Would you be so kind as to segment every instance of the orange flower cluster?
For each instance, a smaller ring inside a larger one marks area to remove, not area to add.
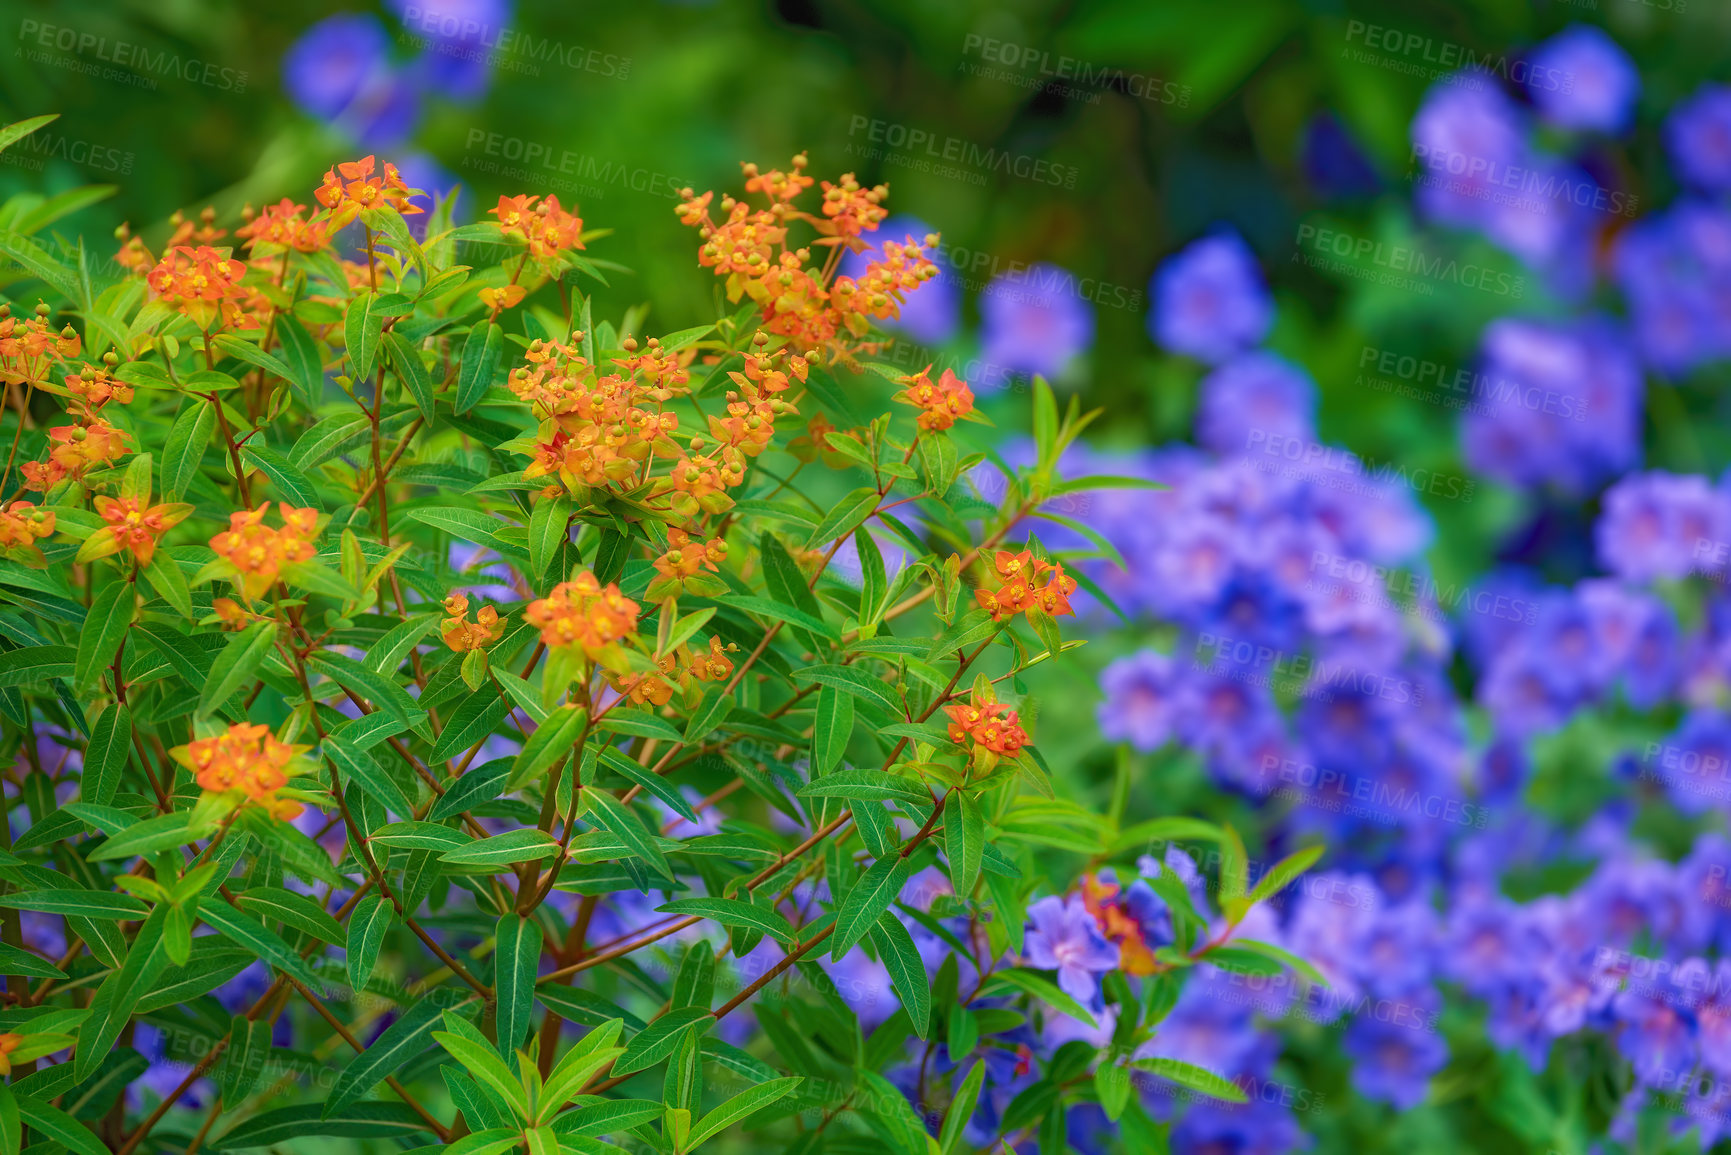
[[[672,457],[679,449],[671,439],[678,427],[678,417],[660,406],[685,388],[689,375],[656,347],[644,355],[619,362],[628,372],[603,375],[581,355],[582,333],[573,333],[570,345],[534,340],[526,354],[529,366],[515,368],[508,382],[514,393],[528,404],[543,426],[533,462],[525,472],[528,477],[555,476],[574,494],[588,487],[613,486],[634,487],[646,479],[647,463],[657,451]],[[627,352],[635,353],[637,342],[626,339]]]
[[[261,597],[277,579],[285,567],[309,560],[316,554],[310,539],[315,535],[318,513],[312,508],[296,509],[283,502],[278,505],[284,525],[278,530],[263,525],[269,503],[265,502],[255,510],[236,511],[230,515],[230,528],[211,538],[210,548],[234,569],[244,596],[250,601]]]
[[[113,463],[129,451],[125,441],[126,435],[100,417],[89,417],[81,424],[50,428],[51,445],[48,462],[29,462],[22,467],[26,488],[45,493],[66,478],[81,479],[89,470]]]
[[[1082,894],[1085,908],[1095,919],[1104,937],[1120,947],[1120,969],[1126,974],[1139,976],[1153,974],[1157,968],[1155,957],[1144,936],[1141,925],[1134,916],[1125,909],[1122,888],[1115,882],[1102,880],[1090,873],[1082,878]]]
[[[694,682],[709,682],[726,680],[734,671],[734,663],[727,655],[727,649],[718,638],[712,636],[707,651],[695,651],[683,644],[656,662],[661,675],[608,675],[609,684],[635,704],[666,705],[671,699],[675,681],[682,690]]]
[[[525,620],[541,629],[541,640],[551,649],[578,647],[591,659],[599,657],[606,648],[636,632],[639,608],[637,603],[622,596],[616,583],[602,587],[591,571],[581,571],[574,580],[557,584],[546,598],[531,602],[524,612]]]
[[[55,531],[56,519],[53,511],[37,509],[31,502],[19,500],[13,502],[9,508],[0,508],[0,556],[23,561],[35,568],[42,568],[46,562],[36,542],[51,535]]]
[[[676,211],[682,223],[700,230],[699,263],[725,278],[730,301],[748,297],[763,309],[766,329],[807,349],[828,348],[838,358],[877,348],[857,341],[869,332],[869,321],[898,318],[905,295],[939,273],[923,250],[935,241],[884,244],[882,257],[871,262],[860,279],[832,278],[842,248],[865,249],[861,234],[875,230],[888,213],[882,206],[888,186],[865,189],[848,173],[838,185],[825,182],[821,216],[799,211],[791,203],[814,183],[803,171],[807,161],[803,155],[793,158],[793,173],[760,173],[755,165],[744,164],[747,193],[763,194],[771,203],[761,210],[727,196],[719,204],[725,220],[718,224],[709,214],[712,192],[697,196],[687,189]],[[828,252],[814,269],[810,248],[787,248],[788,226],[794,219],[810,224],[818,235],[814,243]]]
[[[653,562],[653,566],[663,578],[676,582],[696,576],[707,569],[711,573],[718,572],[719,563],[727,556],[727,543],[719,538],[701,542],[693,541],[685,531],[676,528],[668,530],[668,550]]]
[[[950,719],[948,734],[951,741],[959,745],[971,745],[975,751],[984,750],[994,755],[1013,757],[1029,742],[1028,736],[1021,727],[1017,713],[1004,704],[970,702],[946,706],[945,711]]]
[[[957,420],[973,411],[974,396],[970,388],[949,369],[944,370],[938,382],[934,384],[929,377],[931,366],[916,374],[899,378],[898,383],[908,386],[894,398],[913,405],[922,410],[916,421],[920,430],[935,431],[948,430]]]
[[[211,606],[223,629],[231,631],[242,630],[257,621],[264,620],[262,615],[249,611],[230,598],[215,598]]]
[[[225,251],[202,245],[196,248],[181,246],[169,250],[147,276],[147,283],[154,294],[191,320],[202,330],[209,330],[218,319],[230,328],[258,328],[259,324],[252,311],[262,304],[268,306],[257,293],[240,284],[246,271],[244,264],[227,256]]]
[[[531,194],[508,197],[501,195],[497,205],[487,212],[496,216],[502,233],[527,242],[529,255],[544,267],[555,265],[563,252],[584,249],[581,237],[583,221],[575,213],[564,210],[555,196],[549,195],[544,200]]]
[[[190,515],[195,507],[185,503],[166,503],[147,508],[135,497],[112,498],[98,495],[94,503],[96,511],[107,524],[87,541],[77,557],[82,562],[129,550],[141,565],[148,565],[163,534]]]
[[[193,772],[199,787],[217,794],[240,789],[248,799],[262,803],[276,817],[290,819],[298,815],[302,809],[297,803],[276,797],[276,792],[288,783],[290,762],[307,747],[289,745],[278,740],[266,725],[239,723],[230,726],[224,734],[194,741],[171,751],[176,760]]]
[[[325,225],[330,232],[336,232],[354,220],[361,211],[388,207],[405,216],[423,213],[422,209],[411,202],[411,197],[423,191],[407,187],[395,166],[388,162],[383,163],[380,175],[375,176],[376,156],[370,155],[357,161],[340,163],[326,173],[314,196],[330,213]]]
[[[248,222],[236,231],[236,237],[248,240],[250,250],[255,256],[268,255],[276,250],[291,250],[310,254],[324,249],[329,241],[328,228],[325,222],[304,220],[301,215],[306,209],[285,196],[277,205],[268,205],[256,213],[250,204],[243,209],[243,218]]]
[[[478,610],[476,623],[466,621],[469,607],[468,598],[459,594],[454,594],[444,600],[444,608],[449,617],[442,623],[441,634],[448,647],[455,652],[462,653],[484,648],[502,637],[505,626],[494,607],[488,606]]]
[[[76,414],[87,417],[98,412],[112,400],[126,406],[133,398],[133,386],[112,377],[111,370],[119,361],[113,352],[105,355],[103,368],[86,363],[80,373],[67,375],[64,382],[75,399],[68,407]]]
[[[1054,617],[1074,613],[1067,598],[1077,587],[1077,581],[1064,573],[1062,566],[1034,558],[1028,550],[1017,553],[997,551],[994,559],[996,572],[1004,583],[998,591],[976,590],[976,597],[980,605],[989,611],[994,621],[1002,621],[1028,610],[1037,608]]]
[[[9,305],[0,305],[0,380],[12,384],[41,383],[46,379],[53,364],[78,355],[83,347],[78,335],[69,325],[56,335],[46,323],[50,311],[46,304],[39,304],[33,316],[22,321],[12,316]]]
[[[501,287],[483,287],[478,292],[478,297],[495,314],[505,309],[513,308],[527,296],[527,288],[519,284],[508,284]]]

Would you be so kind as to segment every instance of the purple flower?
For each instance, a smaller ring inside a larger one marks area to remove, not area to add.
[[[1638,1082],[1666,1085],[1694,1064],[1697,1052],[1692,1018],[1680,997],[1681,993],[1671,984],[1645,984],[1620,991],[1612,1003],[1613,1011],[1620,1028],[1617,1039],[1620,1051],[1631,1063]]]
[[[1480,227],[1492,214],[1496,198],[1511,166],[1526,166],[1527,156],[1526,128],[1516,107],[1500,90],[1475,78],[1458,76],[1432,87],[1410,126],[1414,158],[1429,170],[1419,183],[1415,200],[1425,216],[1450,224]]]
[[[984,360],[1002,365],[1011,372],[1056,379],[1074,359],[1093,345],[1095,324],[1092,307],[1076,290],[1076,279],[1064,269],[1050,264],[1034,264],[1023,272],[998,275],[980,296]]]
[[[902,332],[923,345],[941,345],[955,334],[960,321],[961,294],[958,276],[947,260],[938,259],[938,254],[930,253],[940,273],[907,295],[898,320],[882,322],[884,328]],[[883,243],[912,241],[923,244],[926,237],[938,231],[911,215],[898,214],[887,218],[867,240],[876,242],[865,250],[844,254],[838,271],[839,275],[858,279],[871,261],[882,259]]]
[[[1220,366],[1201,382],[1195,436],[1201,445],[1223,455],[1244,453],[1253,440],[1264,441],[1273,436],[1306,442],[1315,439],[1316,386],[1304,370],[1273,354],[1258,352],[1242,355]]]
[[[1135,749],[1145,752],[1157,749],[1173,737],[1179,688],[1171,657],[1152,650],[1145,650],[1109,664],[1100,677],[1105,697],[1098,709],[1098,720],[1102,736],[1110,740],[1129,742]]]
[[[1360,1014],[1349,1024],[1342,1040],[1342,1049],[1355,1060],[1352,1077],[1353,1086],[1361,1095],[1389,1103],[1402,1110],[1409,1110],[1424,1101],[1430,1078],[1448,1062],[1448,1046],[1434,1031],[1421,1029],[1400,1017]],[[1406,997],[1434,1017],[1440,1000],[1434,991],[1426,989]]]
[[[1154,302],[1149,328],[1156,341],[1167,350],[1217,364],[1262,342],[1273,322],[1273,302],[1255,258],[1243,240],[1234,232],[1223,232],[1198,240],[1167,260],[1155,275],[1150,289]]]
[[[1314,117],[1306,127],[1302,147],[1302,164],[1307,181],[1322,197],[1330,199],[1348,199],[1374,196],[1382,187],[1381,178],[1361,148],[1332,112],[1323,112]]]
[[[1721,191],[1731,187],[1731,86],[1708,84],[1699,89],[1694,96],[1674,109],[1665,125],[1665,139],[1673,163],[1685,181],[1704,190]]]
[[[1081,898],[1049,896],[1029,906],[1028,916],[1031,929],[1025,937],[1025,954],[1031,964],[1039,969],[1058,970],[1059,988],[1083,1004],[1098,1008],[1101,1000],[1097,975],[1115,969],[1119,964],[1119,948],[1105,939]]]
[[[1664,212],[1636,222],[1618,237],[1612,259],[1613,273],[1627,300],[1637,342],[1647,362],[1666,373],[1679,374],[1731,351],[1725,320],[1731,315],[1731,214],[1718,204],[1685,200]]]
[[[419,96],[414,86],[392,68],[388,60],[389,36],[382,24],[370,15],[339,14],[314,25],[286,52],[283,63],[284,83],[292,100],[306,112],[341,129],[364,147],[374,149],[389,148],[409,137],[419,116]]]
[[[1531,58],[1526,87],[1542,118],[1561,128],[1621,132],[1629,126],[1640,89],[1639,73],[1627,52],[1599,28],[1588,25],[1572,25],[1538,47]]]
[[[1205,1099],[1190,1105],[1173,1127],[1170,1135],[1172,1150],[1180,1152],[1215,1153],[1222,1155],[1286,1155],[1290,1152],[1309,1149],[1315,1141],[1299,1127],[1288,1109],[1276,1104],[1271,1106],[1253,1102],[1251,1108],[1225,1104]]]
[[[1599,561],[1607,569],[1630,581],[1646,581],[1658,578],[1681,578],[1702,567],[1711,558],[1713,546],[1731,537],[1731,499],[1698,476],[1681,476],[1658,471],[1624,477],[1606,493],[1595,536]]]

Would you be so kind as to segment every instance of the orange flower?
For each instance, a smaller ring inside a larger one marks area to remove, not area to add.
[[[239,579],[238,584],[248,601],[261,597],[287,566],[310,560],[316,553],[310,541],[315,532],[318,514],[314,509],[294,509],[285,502],[278,504],[284,524],[281,529],[270,529],[263,524],[269,505],[267,501],[255,510],[234,512],[231,516],[229,529],[218,534],[210,540],[211,549],[232,567]]]
[[[213,611],[220,620],[224,630],[238,631],[247,627],[252,621],[259,620],[260,616],[247,611],[231,598],[215,598],[212,605]]]
[[[550,648],[578,647],[591,659],[600,657],[603,650],[636,632],[639,604],[622,596],[616,583],[601,586],[591,571],[581,571],[574,580],[556,585],[546,598],[531,602],[524,613],[525,620],[540,628],[542,641]]]
[[[1077,588],[1077,580],[1065,574],[1062,565],[1033,558],[1030,552],[996,551],[993,564],[1004,585],[996,591],[976,590],[976,598],[981,606],[989,611],[994,621],[1002,621],[1036,607],[1054,618],[1074,613],[1067,597]]]
[[[582,220],[574,213],[563,210],[556,196],[549,196],[536,207],[538,196],[526,195],[507,197],[501,195],[497,205],[487,212],[497,216],[502,234],[527,241],[530,256],[545,268],[556,265],[562,253],[585,248],[581,240]]]
[[[227,256],[225,251],[202,245],[196,248],[181,246],[170,250],[147,276],[147,282],[154,295],[191,319],[201,330],[208,330],[218,321],[232,328],[258,328],[258,320],[242,306],[254,304],[254,293],[240,284],[246,270],[244,264]]]
[[[80,563],[111,555],[124,549],[132,553],[140,565],[149,565],[160,536],[193,512],[194,506],[184,503],[164,503],[145,509],[137,498],[129,497],[113,498],[98,495],[94,502],[96,511],[107,524],[86,540],[75,559]]]
[[[973,411],[974,396],[969,387],[949,369],[944,370],[938,382],[934,384],[929,377],[931,366],[916,374],[900,378],[897,382],[908,386],[894,399],[914,405],[922,410],[916,422],[921,430],[936,431],[948,429],[960,418]]]
[[[475,624],[467,622],[468,600],[464,595],[455,594],[444,600],[444,608],[449,616],[442,625],[441,634],[448,647],[458,653],[481,649],[499,639],[503,634],[505,623],[500,620],[496,609],[490,605],[479,610]]]
[[[211,738],[199,739],[170,751],[175,760],[192,771],[199,786],[209,792],[222,793],[238,789],[247,799],[262,803],[278,818],[293,818],[302,811],[297,803],[277,797],[276,792],[288,783],[294,758],[309,747],[289,745],[278,740],[265,725],[235,723],[223,734]]]
[[[517,284],[510,284],[500,287],[484,287],[479,290],[478,295],[482,302],[488,306],[495,313],[515,306],[523,300],[527,292],[524,286]]]
[[[718,637],[711,636],[708,653],[695,655],[688,666],[688,674],[700,681],[722,681],[731,675],[735,667],[733,662],[726,654],[722,643]]]
[[[74,410],[86,415],[96,413],[112,400],[124,406],[133,400],[133,388],[130,384],[113,378],[109,372],[119,360],[113,353],[105,355],[105,365],[100,367],[85,363],[81,373],[66,375],[65,382],[70,392],[78,399],[73,406]]]
[[[17,1050],[24,1040],[23,1036],[12,1032],[0,1033],[0,1075],[11,1075],[12,1068],[11,1054]]]
[[[22,466],[27,489],[46,492],[65,478],[80,479],[91,469],[109,464],[128,452],[124,433],[99,417],[90,417],[82,424],[50,428],[50,454],[47,463],[30,462]]]
[[[1028,737],[1021,727],[1017,713],[1002,703],[970,703],[947,706],[944,710],[950,719],[948,730],[950,740],[957,745],[964,745],[977,752],[982,750],[997,756],[1015,756],[1028,742]]]
[[[308,221],[301,218],[306,206],[300,205],[285,197],[275,206],[266,205],[256,216],[249,204],[243,213],[249,223],[236,230],[236,237],[249,240],[249,250],[256,256],[275,248],[310,253],[324,249],[328,243],[328,230],[325,223]]]
[[[410,198],[423,191],[407,187],[394,165],[388,162],[383,163],[381,175],[375,176],[376,156],[370,155],[357,161],[340,163],[326,173],[314,197],[331,212],[325,226],[333,233],[350,223],[363,210],[390,208],[405,216],[423,213],[422,209],[412,203]]]
[[[0,556],[22,561],[34,568],[40,568],[46,564],[37,542],[53,534],[56,524],[56,517],[53,511],[36,509],[31,502],[19,500],[13,502],[9,508],[0,508]]]

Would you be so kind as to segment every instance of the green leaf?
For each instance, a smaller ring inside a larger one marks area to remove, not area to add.
[[[383,825],[371,833],[370,840],[373,844],[397,848],[443,851],[469,845],[475,840],[462,831],[435,821],[404,820]]]
[[[582,797],[595,821],[611,833],[620,838],[633,855],[643,860],[665,878],[672,879],[673,875],[665,856],[651,833],[636,814],[605,790],[585,790]]]
[[[1262,956],[1290,968],[1315,985],[1325,987],[1330,985],[1324,975],[1310,962],[1284,949],[1262,941],[1239,938],[1233,938],[1231,943],[1237,950]]]
[[[539,588],[558,553],[560,546],[568,540],[571,503],[569,498],[562,495],[551,499],[543,497],[533,506],[529,527],[530,579]]]
[[[367,413],[350,410],[326,417],[305,430],[295,442],[287,457],[294,468],[303,471],[312,469],[348,450],[359,446],[367,441],[371,432],[371,421]]]
[[[949,1155],[958,1149],[964,1129],[976,1111],[985,1073],[985,1064],[983,1060],[975,1062],[951,1102],[946,1112],[939,1136],[939,1145],[944,1155]]]
[[[0,896],[0,906],[55,915],[113,921],[132,921],[145,918],[151,911],[144,902],[132,896],[113,892],[82,889],[44,889],[22,891]]]
[[[545,721],[538,725],[512,763],[506,793],[513,792],[533,782],[558,760],[573,753],[588,721],[587,711],[578,706],[566,704],[553,711]]]
[[[434,406],[435,384],[427,367],[419,352],[399,333],[393,331],[384,335],[384,341],[392,366],[412,397],[426,425],[430,428],[434,422]]]
[[[904,718],[904,706],[901,700],[881,678],[874,677],[855,667],[825,664],[794,671],[793,676],[797,679],[835,687],[857,698],[871,701],[895,718]]]
[[[370,379],[377,358],[382,336],[384,314],[378,309],[379,295],[371,290],[362,290],[349,304],[345,318],[344,329],[348,355],[352,368],[351,377],[358,393],[360,383]]]
[[[667,804],[672,811],[693,824],[698,823],[698,815],[689,802],[667,778],[656,774],[628,758],[624,753],[614,746],[603,746],[599,752],[599,761]]]
[[[1241,1088],[1219,1075],[1200,1067],[1169,1058],[1145,1058],[1132,1060],[1129,1065],[1133,1068],[1147,1071],[1199,1093],[1234,1103],[1247,1103],[1248,1099]]]
[[[17,1095],[16,1100],[22,1122],[44,1136],[81,1155],[108,1155],[108,1149],[94,1133],[72,1116],[29,1095]]]
[[[402,1139],[431,1129],[410,1107],[400,1102],[353,1102],[342,1110],[324,1114],[320,1103],[311,1103],[269,1110],[244,1121],[209,1146],[217,1150],[234,1150],[274,1146],[308,1138]]]
[[[242,464],[256,469],[265,475],[281,499],[298,508],[311,508],[322,511],[323,507],[311,480],[288,458],[276,451],[260,444],[249,444],[240,450]]]
[[[204,718],[254,680],[267,655],[271,652],[275,638],[275,622],[262,622],[233,635],[213,663],[200,692],[196,716]]]
[[[71,646],[48,645],[26,647],[0,652],[0,688],[44,684],[55,678],[70,677],[74,671],[76,652]]]
[[[166,439],[161,470],[161,481],[165,500],[172,502],[180,501],[196,476],[217,424],[214,406],[209,401],[193,399],[177,417]]]
[[[508,1063],[530,1027],[533,1010],[536,977],[543,943],[543,930],[538,922],[512,912],[501,916],[496,925],[495,976],[496,986],[497,1046]]]
[[[386,675],[375,671],[345,656],[327,651],[320,651],[311,656],[308,661],[309,668],[328,677],[410,728],[419,728],[426,715],[404,688]],[[423,736],[430,736],[430,729]]]
[[[1280,861],[1267,871],[1248,896],[1252,903],[1267,901],[1306,871],[1321,857],[1325,848],[1318,845],[1300,850]]]
[[[341,924],[312,899],[280,887],[268,886],[254,886],[237,894],[236,899],[243,909],[264,919],[279,921],[331,945],[343,945],[346,936]]]
[[[872,938],[916,1035],[923,1039],[927,1037],[931,1012],[931,984],[922,959],[908,929],[892,911],[886,909],[871,931]]]
[[[129,757],[132,734],[131,712],[125,703],[113,703],[105,706],[92,722],[81,775],[80,799],[104,806],[113,800]]]
[[[800,627],[830,640],[839,640],[840,634],[837,628],[817,614],[793,607],[776,600],[753,595],[735,594],[723,594],[713,599],[721,604],[741,609],[760,616],[770,622],[781,621]]]
[[[514,1110],[520,1118],[527,1119],[529,1115],[527,1097],[520,1082],[486,1041],[472,1026],[448,1014],[445,1021],[449,1031],[433,1032],[433,1038],[449,1053],[484,1087],[489,1089]]]
[[[862,487],[850,493],[833,506],[815,529],[808,535],[805,548],[810,550],[851,532],[869,517],[880,499],[880,493],[873,487]]]
[[[800,1077],[783,1077],[750,1088],[728,1099],[707,1114],[696,1124],[684,1149],[689,1151],[731,1126],[742,1121],[792,1092],[804,1079]]]
[[[669,1056],[680,1044],[686,1031],[696,1029],[704,1033],[715,1020],[711,1012],[703,1008],[692,1007],[671,1011],[648,1024],[646,1028],[633,1037],[623,1054],[614,1062],[611,1073],[615,1076],[632,1073],[652,1066]]]
[[[214,823],[197,826],[190,825],[192,811],[179,811],[142,821],[107,839],[88,855],[88,860],[94,862],[150,855],[192,843],[214,829]]]
[[[955,893],[964,899],[972,894],[980,872],[985,839],[984,820],[978,804],[974,799],[958,790],[951,795],[946,805],[944,832],[946,854]]]
[[[104,980],[90,1004],[90,1014],[79,1027],[74,1077],[81,1082],[95,1072],[115,1044],[139,1001],[170,965],[166,928],[173,908],[165,905],[156,908],[142,926],[128,949],[124,963]]]
[[[394,910],[391,904],[378,894],[368,894],[359,901],[349,916],[345,945],[347,973],[351,987],[357,991],[362,990],[372,973],[384,940],[395,921]]]
[[[511,704],[493,687],[489,685],[465,698],[447,719],[444,729],[428,758],[429,764],[445,762],[490,736],[510,712]]]
[[[1022,991],[1093,1028],[1097,1025],[1092,1015],[1078,1002],[1049,980],[1031,970],[1015,968],[995,972],[981,991],[982,995],[1008,988]]]
[[[797,793],[802,797],[840,797],[855,801],[891,801],[926,807],[932,806],[932,796],[911,780],[874,769],[853,769],[836,771],[801,788]]]
[[[838,960],[844,957],[872,927],[900,892],[913,871],[911,861],[898,854],[877,860],[860,878],[847,893],[838,910],[831,944],[833,957]]]
[[[785,945],[792,945],[797,939],[797,933],[777,911],[742,900],[716,897],[694,897],[674,900],[656,909],[662,913],[682,915],[696,915],[730,927],[741,927],[762,931]]]
[[[153,554],[149,563],[141,569],[150,586],[184,618],[192,618],[194,609],[190,589],[185,574],[169,555],[167,549],[158,549]]]
[[[260,922],[223,901],[216,900],[200,904],[199,916],[216,931],[234,943],[251,951],[262,961],[295,979],[310,989],[317,990],[323,986],[298,953]]]
[[[40,978],[63,979],[68,977],[65,972],[26,950],[0,942],[0,973]]]
[[[464,343],[461,356],[458,383],[454,409],[459,414],[466,413],[481,400],[490,386],[501,355],[503,343],[503,331],[496,323],[484,320],[474,326]]]
[[[450,865],[497,867],[519,862],[544,859],[556,855],[560,849],[557,842],[546,832],[533,828],[525,828],[511,831],[458,848],[440,853],[440,860]]]
[[[296,379],[295,371],[279,358],[262,348],[259,344],[228,333],[217,334],[212,343],[217,349],[281,379],[293,383]]]
[[[1221,898],[1225,902],[1242,897],[1245,893],[1247,870],[1247,856],[1241,839],[1231,826],[1222,827],[1220,878]]]
[[[20,140],[59,118],[60,113],[49,113],[14,122],[0,129],[0,151],[3,151]]]
[[[117,581],[103,588],[94,598],[80,635],[74,672],[74,682],[82,688],[95,682],[113,661],[132,619],[136,604],[135,588],[127,581]]]
[[[395,780],[384,770],[368,751],[360,750],[342,739],[328,735],[320,746],[325,756],[346,781],[353,782],[392,813],[411,818],[416,812],[412,802]]]
[[[435,1029],[442,1024],[443,1000],[431,996],[415,1000],[410,1000],[399,1018],[347,1066],[338,1077],[321,1114],[326,1118],[336,1115],[428,1048]]]
[[[503,792],[503,786],[513,762],[507,759],[498,759],[467,771],[450,787],[434,806],[428,817],[435,823],[457,815],[481,803],[495,799]]]

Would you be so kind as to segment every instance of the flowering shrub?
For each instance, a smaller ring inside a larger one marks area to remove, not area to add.
[[[5,1003],[0,1012],[0,1139],[96,1151],[261,1147],[312,1136],[465,1150],[691,1151],[743,1124],[754,1149],[802,1149],[850,1132],[909,1155],[1063,1141],[1074,1107],[1091,1104],[1142,1144],[1162,1141],[1131,1076],[1242,1102],[1238,1084],[1156,1048],[1187,975],[1318,973],[1256,935],[1269,900],[1317,858],[1314,846],[1252,877],[1233,830],[1179,817],[1122,828],[1127,777],[1106,814],[1054,793],[1022,674],[1065,658],[1072,597],[1106,597],[1076,564],[1100,546],[1042,544],[1036,510],[1067,495],[1148,484],[1125,476],[1059,477],[1058,462],[1089,420],[1036,385],[1031,460],[982,501],[972,391],[951,372],[902,374],[875,361],[906,298],[935,275],[927,237],[884,238],[855,274],[837,272],[884,220],[886,189],[746,166],[744,196],[687,195],[678,212],[729,305],[713,325],[643,338],[643,316],[596,318],[582,284],[615,268],[593,254],[614,248],[553,197],[502,197],[487,222],[452,228],[446,202],[423,214],[397,169],[372,157],[332,167],[307,208],[288,199],[234,222],[181,220],[160,251],[125,235],[126,279],[58,318],[45,306],[0,322],[13,435],[0,489],[0,687],[10,844],[0,858]],[[1148,859],[1123,883],[1107,865],[1166,837],[1218,846],[1217,912],[1189,858]],[[1094,863],[1078,889],[1040,864],[1052,847]]]

